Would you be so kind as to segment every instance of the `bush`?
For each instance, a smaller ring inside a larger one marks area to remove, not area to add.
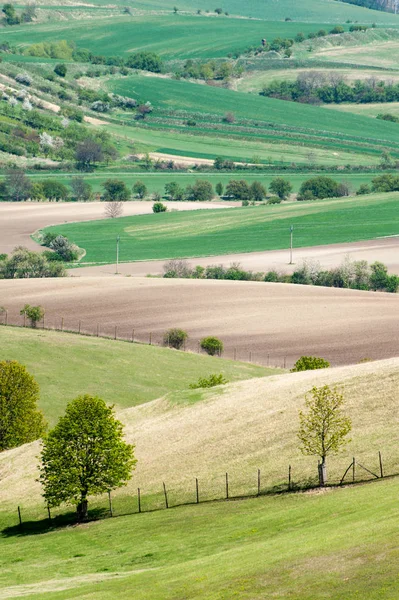
[[[330,363],[322,358],[310,356],[303,356],[297,360],[291,372],[297,372],[309,370],[313,370],[322,369],[330,367]]]
[[[341,189],[340,184],[331,178],[323,176],[319,176],[305,181],[302,184],[298,196],[298,200],[310,199],[317,198],[321,199],[326,198],[339,197],[343,195],[343,189]],[[311,194],[312,198],[309,198],[309,194]]]
[[[166,212],[168,207],[161,202],[155,202],[153,205],[152,209],[154,213],[157,213]]]
[[[67,73],[67,68],[65,64],[63,63],[59,63],[61,64],[57,64],[54,69],[54,73],[61,77],[65,77]]]
[[[272,196],[268,198],[267,203],[268,204],[270,205],[279,204],[282,202],[282,198],[281,198],[278,196]]]
[[[126,60],[126,66],[130,68],[145,70],[158,73],[162,71],[163,64],[161,58],[156,54],[152,52],[142,51],[131,54]]]
[[[108,179],[101,185],[104,189],[103,200],[108,202],[113,201],[126,201],[130,199],[130,192],[123,180],[113,179]]]
[[[282,178],[276,178],[271,181],[269,187],[269,191],[278,196],[279,198],[284,199],[288,197],[292,190],[292,186],[289,181]]]
[[[202,339],[200,343],[200,346],[207,354],[212,356],[217,355],[221,355],[223,351],[224,346],[222,341],[215,337],[210,336]]]
[[[194,201],[208,201],[212,200],[213,196],[213,190],[212,185],[209,181],[205,180],[198,180],[191,186],[187,186],[186,191],[186,199]]]
[[[245,180],[230,180],[226,187],[225,195],[234,199],[243,200],[251,200],[251,190],[248,184]]]
[[[163,277],[168,278],[190,278],[192,275],[192,270],[190,265],[187,261],[179,259],[173,259],[164,263],[163,268],[164,273]]]
[[[22,310],[21,308],[20,314],[25,315],[29,320],[32,328],[37,328],[37,323],[43,319],[45,313],[44,309],[40,306],[31,306],[27,303]]]
[[[256,181],[255,181],[251,184],[250,188],[250,192],[252,200],[257,201],[262,201],[266,196],[267,192],[265,188],[260,182]]]
[[[215,386],[227,384],[229,382],[224,378],[223,374],[212,374],[207,378],[199,378],[197,383],[189,384],[189,388],[193,389],[204,388],[210,388]]]
[[[171,347],[178,350],[184,346],[185,342],[188,338],[188,334],[184,330],[177,328],[172,328],[165,332],[163,340],[165,346]]]
[[[147,192],[147,188],[143,181],[137,180],[132,187],[133,193],[137,198],[142,199],[146,196]]]
[[[56,253],[60,260],[67,262],[77,260],[79,255],[77,246],[73,244],[65,237],[61,235],[57,235],[49,244],[49,247]]]
[[[27,73],[21,73],[16,75],[15,79],[17,82],[27,86],[30,86],[32,83],[32,77]]]

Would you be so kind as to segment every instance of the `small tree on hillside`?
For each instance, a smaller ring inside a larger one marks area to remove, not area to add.
[[[223,184],[220,182],[218,182],[215,187],[216,192],[220,198],[223,194]]]
[[[45,313],[44,309],[40,306],[31,306],[28,304],[26,304],[23,309],[20,310],[20,314],[25,316],[29,319],[31,328],[36,328],[38,323],[43,319]]]
[[[59,506],[63,502],[76,504],[78,521],[88,520],[88,496],[108,492],[127,483],[131,477],[136,461],[134,457],[134,446],[127,444],[123,438],[123,425],[115,418],[113,407],[108,407],[101,398],[85,395],[77,398],[67,405],[65,414],[44,440],[40,467],[40,480],[44,490],[43,495],[49,507]]]
[[[130,192],[126,185],[124,181],[116,179],[108,179],[101,185],[104,189],[103,199],[106,201],[126,201],[130,199]]]
[[[292,190],[292,185],[288,180],[281,178],[276,178],[271,181],[269,186],[269,190],[274,194],[276,194],[279,198],[284,199],[288,197]]]
[[[291,370],[291,372],[297,372],[309,370],[313,370],[322,369],[330,367],[330,363],[322,358],[311,356],[301,356],[296,362],[294,366]]]
[[[147,188],[143,181],[137,180],[134,184],[132,189],[134,194],[137,198],[141,199],[145,198],[145,197],[147,193]]]
[[[262,201],[266,196],[267,191],[266,190],[264,186],[259,182],[258,181],[254,181],[251,185],[250,187],[250,191],[252,200],[257,201]]]
[[[65,64],[64,63],[60,63],[56,65],[54,69],[54,73],[61,77],[65,77],[67,72],[67,68]]]
[[[43,415],[37,408],[37,403],[39,399],[39,387],[36,381],[26,370],[24,366],[15,361],[1,361],[0,366],[0,451],[16,447],[23,444],[31,442],[41,437],[45,431],[46,425]]]
[[[344,415],[341,409],[344,403],[344,397],[335,389],[331,390],[327,385],[320,388],[314,387],[306,395],[305,400],[306,412],[299,411],[300,426],[298,433],[298,437],[301,444],[300,448],[303,454],[318,456],[320,460],[319,469],[319,482],[322,487],[327,483],[326,457],[337,452],[347,443],[346,436],[351,430],[351,419]]]
[[[177,328],[173,328],[166,331],[163,339],[164,345],[177,349],[181,349],[188,338],[187,332],[181,329]]]
[[[222,341],[215,337],[209,336],[210,337],[203,338],[200,343],[201,348],[208,354],[212,356],[217,355],[221,355],[223,351],[224,346]]]
[[[186,191],[186,196],[187,200],[198,201],[208,201],[212,200],[213,196],[213,191],[212,184],[207,180],[196,180],[194,184],[187,186]]]

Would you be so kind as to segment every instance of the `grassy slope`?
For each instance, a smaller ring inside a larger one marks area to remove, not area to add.
[[[276,206],[251,207],[213,211],[201,211],[140,216],[56,226],[48,230],[61,233],[86,250],[85,262],[110,262],[114,260],[116,235],[121,235],[120,260],[124,261],[213,255],[287,248],[289,227],[294,224],[295,234],[295,246],[300,247],[372,239],[380,236],[397,235],[399,230],[398,194],[381,194],[372,196]]]
[[[82,393],[98,394],[109,402],[125,408],[153,400],[169,392],[187,389],[189,383],[197,381],[200,376],[206,376],[213,372],[222,372],[229,381],[262,376],[276,371],[257,366],[142,345],[85,337],[64,333],[37,331],[0,327],[0,360],[17,360],[24,364],[37,380],[41,390],[41,407],[44,411],[47,419],[52,423],[60,416],[67,402]]]
[[[399,596],[399,586],[397,574],[398,549],[396,541],[399,534],[397,499],[399,484],[397,479],[360,487],[343,489],[326,494],[314,495],[303,494],[206,505],[91,523],[87,526],[29,536],[20,536],[16,527],[12,536],[0,540],[2,563],[0,585],[6,595],[8,586],[17,586],[12,597],[21,594],[28,598],[53,599],[132,599],[132,589],[137,600],[228,600],[267,599],[278,597],[300,600],[342,599],[393,600]],[[3,515],[2,524],[15,523],[15,515]],[[29,595],[29,584],[36,584]]]

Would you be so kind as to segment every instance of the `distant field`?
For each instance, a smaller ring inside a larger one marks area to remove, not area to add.
[[[44,41],[57,41],[63,39],[75,42],[78,48],[86,48],[95,53],[110,56],[126,56],[130,53],[141,50],[156,52],[166,59],[185,58],[213,58],[222,57],[233,52],[241,52],[249,46],[259,45],[262,38],[293,37],[300,31],[307,33],[326,27],[324,23],[267,22],[229,18],[225,16],[185,16],[179,15],[119,17],[108,19],[83,19],[79,21],[58,21],[56,27],[51,23],[41,23],[5,29],[1,36],[11,44],[21,47]]]
[[[394,102],[390,103],[381,103],[359,104],[352,103],[352,104],[329,105],[325,105],[324,108],[334,108],[337,110],[344,112],[348,112],[364,116],[368,116],[374,118],[378,115],[388,113],[393,115],[399,117],[399,102]],[[398,134],[399,132],[399,127],[397,126]]]
[[[101,396],[109,403],[117,405],[118,409],[125,408],[148,402],[169,393],[188,389],[188,385],[214,372],[221,373],[230,381],[255,377],[261,377],[278,372],[264,367],[214,358],[202,355],[174,351],[146,345],[132,344],[92,337],[85,337],[64,333],[0,327],[0,360],[17,360],[26,366],[38,381],[41,393],[40,405],[47,419],[53,424],[63,411],[67,402],[80,394],[87,393]]]
[[[85,263],[110,263],[114,261],[116,235],[121,235],[121,261],[126,261],[214,255],[286,248],[290,225],[295,226],[296,247],[311,246],[371,239],[381,236],[397,235],[399,231],[399,193],[370,196],[276,206],[265,206],[201,212],[167,213],[55,226],[45,230],[61,233],[86,250]]]
[[[372,50],[369,46],[339,47],[322,50],[317,53],[317,59],[323,58],[327,61],[335,61],[346,62],[354,64],[382,67],[388,67],[399,68],[399,60],[398,56],[399,48],[399,40],[373,45]]]

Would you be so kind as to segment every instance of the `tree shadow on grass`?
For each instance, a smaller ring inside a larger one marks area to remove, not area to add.
[[[1,532],[1,537],[18,537],[42,534],[66,527],[82,525],[82,523],[77,523],[76,511],[70,511],[68,512],[54,517],[28,521],[4,528]],[[89,518],[85,523],[106,518],[110,514],[107,509],[89,509]]]

